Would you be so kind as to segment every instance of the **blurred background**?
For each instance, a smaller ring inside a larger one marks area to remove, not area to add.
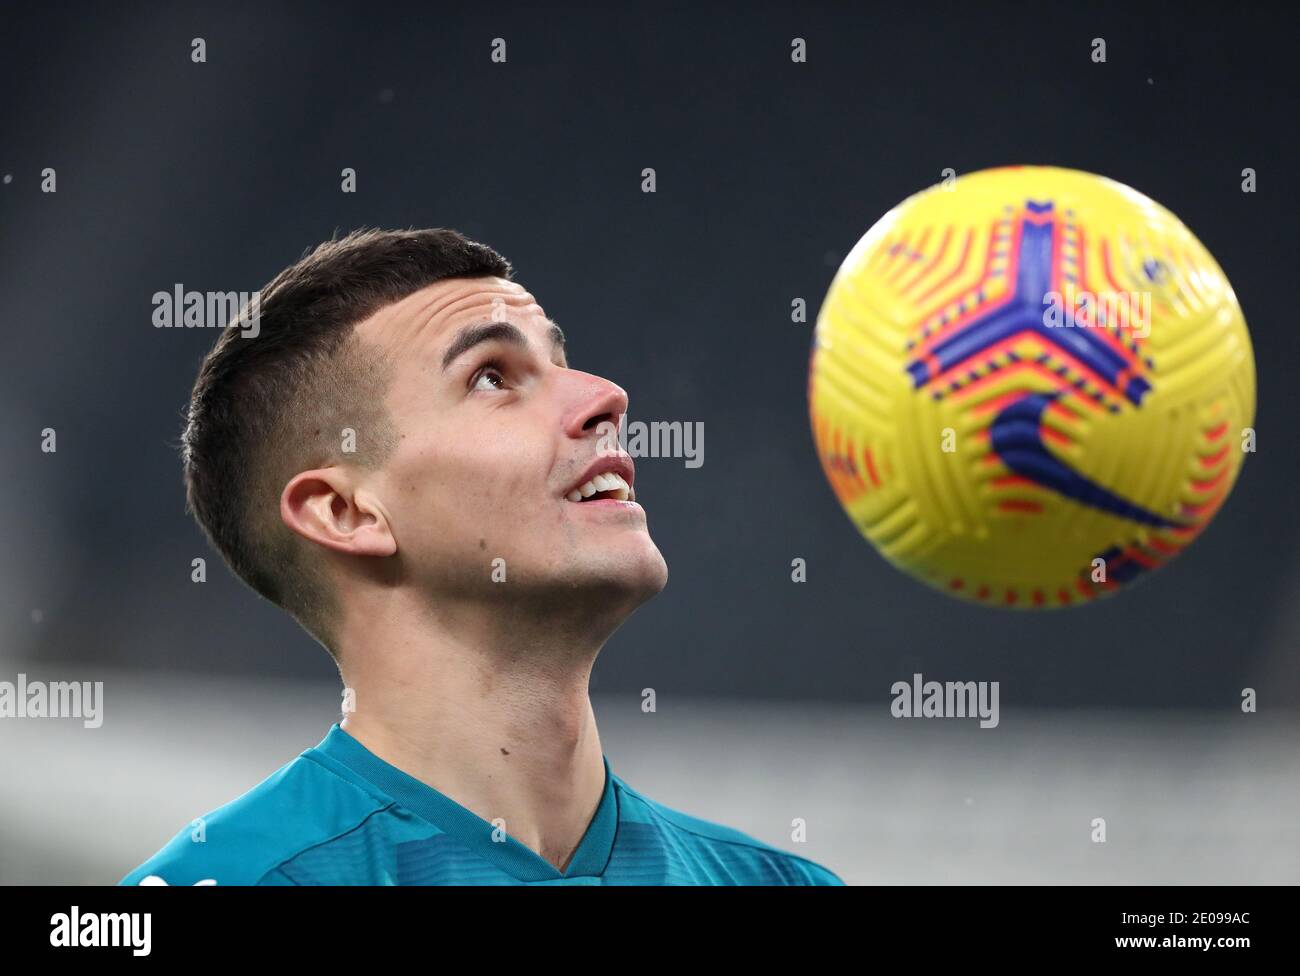
[[[155,291],[253,291],[323,238],[359,227],[451,226],[500,250],[568,337],[571,364],[613,378],[632,394],[629,420],[704,422],[704,465],[643,458],[637,484],[672,579],[606,646],[591,682],[603,741],[615,773],[656,800],[819,860],[851,883],[1295,883],[1300,880],[1300,522],[1294,517],[1300,338],[1294,315],[1297,144],[1294,9],[1117,3],[1080,6],[899,4],[877,11],[826,4],[596,6],[67,4],[6,10],[0,41],[0,274],[7,353],[0,357],[0,497],[7,519],[0,554],[0,679],[105,681],[105,721],[0,719],[0,883],[114,883],[191,820],[240,794],[319,739],[338,716],[338,676],[322,649],[225,571],[185,512],[176,445],[189,388],[217,330],[153,328]],[[893,571],[851,527],[819,471],[808,429],[804,388],[812,322],[839,261],[878,216],[952,167],[958,173],[1009,163],[1057,164],[1103,173],[1146,193],[1178,214],[1224,266],[1244,309],[1257,356],[1259,444],[1226,506],[1186,554],[1114,598],[1079,610],[1022,615],[959,604]],[[942,680],[1000,681],[1002,723],[893,721],[889,686],[918,672]],[[1258,689],[1259,714],[1241,714],[1242,688]],[[1092,818],[1107,818],[1108,843],[1090,843]],[[808,324],[789,321],[794,297],[808,301]],[[207,583],[190,582],[194,557],[209,559]],[[644,687],[657,689],[659,712],[640,713]],[[792,558],[807,560],[807,583],[790,583]],[[656,168],[657,193],[640,192],[642,168]],[[807,40],[807,64],[790,62],[794,37]],[[339,192],[343,168],[355,169],[357,193]],[[1240,192],[1245,167],[1258,171],[1257,193]],[[790,841],[793,818],[807,820],[807,843]],[[40,452],[45,427],[57,430],[57,453]],[[1106,39],[1107,63],[1092,62],[1093,38]],[[507,41],[506,64],[489,59],[496,37]],[[205,39],[207,63],[191,62],[193,39]],[[44,169],[56,170],[57,193],[41,192]]]

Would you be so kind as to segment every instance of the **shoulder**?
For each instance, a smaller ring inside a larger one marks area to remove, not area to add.
[[[337,838],[355,829],[374,813],[392,804],[390,800],[341,775],[312,750],[306,751],[236,799],[200,817],[181,829],[164,847],[122,879],[120,885],[159,884],[187,886],[203,884],[234,885],[290,884],[289,878],[278,867],[304,851]]]
[[[844,886],[843,880],[819,863],[775,847],[733,828],[686,814],[651,799],[615,777],[623,802],[620,818],[648,823],[672,835],[687,851],[706,852],[714,862],[711,867],[730,876],[735,883],[834,886]]]

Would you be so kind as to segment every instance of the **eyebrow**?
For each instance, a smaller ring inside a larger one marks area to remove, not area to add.
[[[470,349],[482,343],[496,341],[523,347],[528,345],[527,338],[517,326],[508,322],[494,322],[468,326],[461,329],[444,354],[441,367],[445,371],[451,363]],[[565,349],[565,335],[558,325],[551,323],[548,332],[552,345],[562,351]]]

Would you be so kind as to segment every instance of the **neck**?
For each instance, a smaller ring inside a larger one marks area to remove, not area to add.
[[[581,840],[602,797],[605,776],[601,745],[589,697],[589,676],[597,654],[614,627],[598,625],[589,614],[585,628],[540,608],[553,600],[540,600],[530,607],[445,602],[433,611],[405,595],[390,591],[376,604],[352,615],[339,637],[341,675],[356,704],[340,726],[375,755],[454,800],[490,823],[504,819],[506,833],[563,871]]]

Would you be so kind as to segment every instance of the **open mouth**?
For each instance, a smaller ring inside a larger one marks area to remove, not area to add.
[[[620,475],[612,471],[596,475],[578,487],[570,491],[566,497],[571,502],[586,502],[607,499],[625,502],[635,500],[635,493],[626,480]]]

